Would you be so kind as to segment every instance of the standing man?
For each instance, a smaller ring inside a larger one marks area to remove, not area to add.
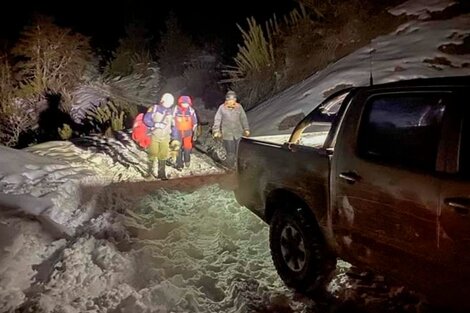
[[[173,112],[174,99],[173,95],[169,93],[165,93],[162,97],[159,104],[152,106],[144,116],[144,123],[149,127],[151,140],[148,150],[149,163],[148,166],[148,175],[154,175],[154,168],[155,160],[158,160],[158,171],[157,178],[164,180],[168,179],[165,172],[166,161],[169,155],[169,141],[170,143],[172,129],[174,125]]]
[[[193,146],[193,140],[195,137],[195,133],[198,123],[195,111],[192,107],[192,99],[188,96],[180,96],[178,99],[178,103],[174,113],[174,118],[173,139],[177,140],[182,144],[176,159],[176,170],[182,170],[183,166],[188,167],[190,166],[190,156]]]
[[[242,136],[248,137],[250,134],[248,122],[244,109],[237,101],[236,93],[233,91],[228,91],[225,98],[225,102],[220,105],[214,119],[214,124],[212,129],[214,138],[223,138],[224,147],[227,154],[227,164],[232,167],[235,165],[237,149],[238,149],[238,144]]]

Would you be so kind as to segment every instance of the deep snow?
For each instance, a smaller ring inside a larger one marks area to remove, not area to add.
[[[144,179],[145,153],[134,146],[125,134],[118,140],[92,137],[70,142],[51,142],[31,147],[22,151],[0,147],[0,312],[271,312],[354,312],[350,306],[340,308],[342,304],[351,302],[369,312],[425,312],[414,294],[401,287],[391,287],[382,277],[360,272],[340,260],[337,274],[329,287],[333,299],[312,299],[299,296],[286,289],[275,272],[269,253],[268,227],[249,211],[236,203],[232,192],[233,178],[202,153],[195,152],[191,168],[182,171],[168,170],[173,179],[165,182]],[[360,85],[368,82],[371,48],[375,83],[405,78],[468,74],[470,55],[452,55],[443,52],[442,46],[461,43],[470,33],[470,15],[463,15],[446,20],[426,20],[432,12],[441,11],[453,3],[449,0],[415,1],[407,2],[390,11],[394,14],[416,15],[417,20],[401,25],[394,33],[374,39],[371,46],[362,48],[249,112],[250,124],[255,135],[271,135],[279,133],[278,126],[284,118],[301,112],[306,114],[321,102],[327,92],[341,85]]]
[[[399,26],[397,30],[389,34],[375,38],[369,45],[362,48],[332,64],[308,78],[262,103],[247,113],[253,136],[263,136],[289,132],[292,128],[281,131],[279,126],[283,120],[298,114],[307,114],[322,102],[331,91],[347,86],[359,86],[368,85],[372,68],[374,83],[383,83],[406,79],[431,77],[469,75],[470,54],[454,54],[446,53],[444,47],[450,45],[460,45],[466,37],[470,35],[470,14],[459,15],[450,19],[438,20],[419,20],[423,15],[432,12],[440,11],[453,4],[452,0],[411,0],[391,10],[396,15],[405,14],[412,15],[418,18]]]

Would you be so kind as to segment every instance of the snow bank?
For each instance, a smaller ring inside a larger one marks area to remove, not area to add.
[[[112,237],[122,241],[129,237],[128,232],[117,223],[110,223],[108,218],[119,205],[119,211],[126,211],[135,202],[126,202],[126,195],[130,190],[139,191],[131,193],[141,195],[138,183],[144,180],[138,166],[145,168],[147,158],[144,152],[127,149],[117,140],[104,140],[100,138],[89,138],[87,148],[68,142],[48,142],[21,151],[0,146],[0,236],[0,300],[0,312],[12,310],[21,305],[28,308],[32,299],[39,299],[37,303],[47,313],[50,307],[58,307],[49,299],[63,298],[63,310],[69,310],[70,302],[76,301],[76,294],[86,291],[86,295],[79,294],[84,298],[91,297],[100,290],[105,289],[125,294],[126,286],[122,281],[130,281],[126,273],[136,266],[133,254],[128,259],[119,252],[111,241],[96,239]],[[195,152],[191,166],[180,172],[172,169],[173,178],[205,174],[217,174],[223,172],[207,157]],[[123,182],[137,183],[135,187],[124,189],[122,194],[108,193],[110,186]],[[65,248],[65,240],[54,242],[55,238],[76,236],[77,240],[70,240]],[[114,295],[103,295],[102,301],[112,301]],[[27,220],[16,217],[26,215],[33,216],[36,220]],[[64,275],[59,269],[66,265],[69,271]],[[55,289],[54,284],[57,280],[61,282],[60,288]],[[110,266],[114,269],[107,272],[101,268]],[[54,251],[60,255],[48,260]],[[83,282],[83,290],[77,290],[77,285]],[[151,185],[141,190],[156,190]],[[40,287],[46,282],[49,289]],[[96,237],[89,237],[86,233],[91,233]],[[87,222],[94,216],[92,224]],[[110,290],[114,286],[119,291]],[[119,278],[117,272],[125,278]]]
[[[13,217],[7,218],[3,215],[0,222],[0,312],[8,312],[14,309],[21,304],[26,298],[25,292],[33,283],[36,270],[32,268],[46,259],[59,247],[65,243],[65,240],[54,241],[50,235],[42,230],[40,224],[34,221]]]
[[[76,227],[83,221],[75,214],[80,202],[80,186],[82,180],[94,174],[82,167],[68,164],[62,160],[42,157],[24,151],[0,147],[0,186],[2,190],[0,194],[0,209],[15,214],[25,214],[35,216],[40,220],[45,222],[45,226],[51,227],[51,233],[62,233],[66,235],[71,235]]]
[[[442,11],[456,3],[455,1],[449,0],[409,0],[398,6],[388,11],[394,15],[400,15],[404,14],[406,15],[417,16],[420,20],[425,19],[430,17],[430,12],[438,12]]]
[[[372,68],[375,83],[382,83],[406,79],[430,77],[468,75],[470,62],[470,55],[466,54],[457,55],[445,53],[440,47],[451,44],[457,45],[462,44],[464,38],[470,35],[470,13],[447,20],[429,21],[412,21],[400,26],[394,33],[373,39],[371,45],[358,50],[294,86],[266,101],[247,113],[253,135],[272,135],[281,133],[278,128],[280,123],[285,119],[296,114],[307,114],[323,101],[327,93],[341,86],[353,86],[368,85],[370,70],[370,52],[372,48]],[[446,1],[441,3],[450,3]]]

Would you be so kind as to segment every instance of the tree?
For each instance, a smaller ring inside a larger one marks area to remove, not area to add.
[[[105,73],[110,76],[126,76],[133,73],[137,64],[146,64],[152,61],[151,55],[149,49],[150,37],[146,28],[142,23],[134,22],[128,25],[125,30],[125,36],[119,40],[119,46],[113,54],[113,58],[106,67]]]
[[[63,89],[70,90],[82,80],[85,72],[92,61],[92,54],[89,38],[77,33],[73,33],[71,29],[56,26],[51,18],[42,16],[37,16],[32,25],[26,27],[23,31],[19,40],[13,49],[13,53],[21,60],[17,66],[22,84],[31,94],[40,94],[44,92],[55,93],[60,93]]]
[[[6,55],[0,57],[0,143],[9,146],[13,147],[17,145],[21,134],[36,125],[37,119],[34,108],[25,104],[25,102],[15,98],[16,90],[11,68]]]
[[[162,76],[167,77],[172,77],[181,75],[183,72],[185,63],[190,59],[192,54],[197,49],[188,35],[184,33],[179,24],[177,19],[173,13],[170,14],[165,23],[165,31],[161,37],[160,43],[157,49],[157,55],[161,69]]]

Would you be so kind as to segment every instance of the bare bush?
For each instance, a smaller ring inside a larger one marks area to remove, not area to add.
[[[81,81],[92,60],[92,55],[89,38],[77,33],[73,33],[70,29],[60,27],[54,24],[52,19],[47,17],[38,16],[35,20],[32,25],[26,27],[22,33],[19,40],[11,52],[22,61],[17,64],[17,68],[22,86],[31,94],[40,94],[44,92],[58,93],[63,89],[70,90]]]
[[[11,99],[11,102],[2,102],[0,109],[0,143],[10,147],[15,147],[18,143],[21,135],[25,132],[35,127],[38,122],[38,117],[30,106],[23,102],[17,99]]]
[[[12,147],[17,145],[21,134],[37,124],[37,114],[33,108],[16,98],[16,93],[15,82],[12,73],[12,69],[7,59],[6,55],[0,57],[0,143]]]

